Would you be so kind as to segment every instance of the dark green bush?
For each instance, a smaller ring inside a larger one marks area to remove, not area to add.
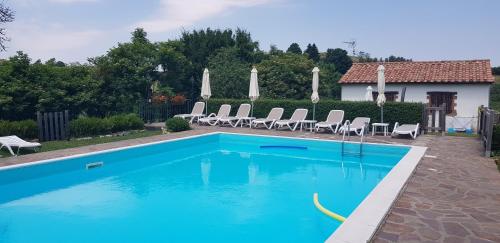
[[[500,152],[500,124],[494,126],[493,134],[492,147],[492,151],[496,151]]]
[[[130,130],[143,129],[144,125],[143,121],[135,114],[129,114],[125,115],[117,115],[106,118],[84,117],[78,118],[70,122],[70,130],[71,136],[76,137],[90,136],[107,134],[113,132],[117,132]]]
[[[165,124],[168,131],[173,132],[177,132],[189,130],[191,129],[189,123],[185,119],[181,118],[171,118],[167,120]]]
[[[0,136],[4,136],[15,135],[21,138],[26,139],[33,139],[38,137],[38,127],[35,121],[31,120],[14,121],[10,121],[0,120]]]
[[[110,119],[103,118],[89,117],[80,117],[70,122],[70,132],[71,136],[76,137],[80,137],[98,135],[106,134],[112,132],[113,125]]]
[[[343,101],[322,99],[316,106],[316,120],[325,120],[330,110],[336,109],[345,111],[345,115],[344,119],[352,120],[356,117],[370,117],[372,122],[380,122],[380,109],[374,102],[354,101]],[[395,122],[415,124],[416,123],[422,123],[422,113],[425,105],[421,103],[413,103],[387,102],[384,106],[384,122],[390,123],[391,128]],[[295,109],[300,108],[304,108],[309,109],[308,119],[312,119],[313,111],[313,105],[310,100],[293,100],[281,99],[273,100],[259,99],[254,104],[254,117],[266,117],[270,110],[274,107],[280,107],[284,108],[283,118],[289,118]],[[239,99],[209,99],[208,106],[209,113],[217,112],[221,104],[230,104],[232,107],[232,116],[236,113],[238,108],[241,103],[250,103],[249,100]]]
[[[142,120],[142,119],[135,114],[127,114],[125,115],[118,115],[112,116],[108,118],[111,122],[113,124],[112,131],[113,132],[117,132],[121,131],[138,129],[142,129],[144,128],[144,124]]]

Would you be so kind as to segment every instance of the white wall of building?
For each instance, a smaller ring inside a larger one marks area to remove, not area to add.
[[[405,102],[418,102],[427,103],[427,92],[457,92],[457,97],[455,103],[456,116],[447,118],[447,127],[456,127],[458,123],[471,123],[472,127],[475,128],[478,114],[478,106],[488,106],[489,102],[490,84],[386,84],[386,91],[398,91],[398,99],[400,99],[403,87],[406,87]],[[350,85],[343,84],[342,87],[341,100],[357,101],[364,100],[364,98],[368,85]],[[377,84],[372,85],[373,91],[377,91]]]

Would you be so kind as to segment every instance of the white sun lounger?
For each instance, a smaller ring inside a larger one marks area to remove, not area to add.
[[[0,141],[1,147],[0,145],[0,150],[4,147],[6,147],[13,156],[14,156],[18,155],[21,148],[33,148],[36,152],[36,148],[40,147],[41,145],[40,143],[32,142],[28,142],[14,135],[15,136],[10,136],[0,137]],[[15,153],[13,152],[12,147],[17,147],[17,152]]]
[[[177,117],[185,119],[189,119],[189,122],[192,123],[200,118],[206,116],[203,114],[205,107],[205,103],[203,102],[196,102],[194,106],[193,107],[192,112],[189,114],[180,114],[173,116],[176,117]]]
[[[282,108],[276,108],[276,107],[271,110],[266,118],[262,118],[256,119],[251,122],[251,128],[256,128],[260,125],[262,125],[268,129],[272,129],[274,125],[277,120],[281,119],[282,115],[283,115],[284,109]]]
[[[224,126],[222,125],[228,124],[233,127],[236,127],[244,118],[248,118],[249,114],[250,114],[251,106],[250,104],[241,104],[238,109],[236,116],[230,116],[223,118],[222,117],[219,121],[219,125]]]
[[[338,130],[343,120],[344,116],[344,111],[342,110],[331,110],[328,115],[326,121],[317,123],[315,127],[317,133],[321,128],[326,129],[330,129],[333,133],[337,133]]]
[[[340,132],[346,131],[347,132],[354,132],[359,136],[360,136],[366,131],[367,131],[370,121],[370,118],[366,117],[356,117],[349,126],[347,125],[349,122],[349,120],[346,120],[346,121],[342,127],[340,128]]]
[[[403,135],[408,134],[414,139],[416,139],[417,136],[419,131],[419,123],[415,124],[407,124],[399,125],[398,122],[396,122],[393,130],[391,136],[398,135]]]
[[[217,114],[213,113],[206,117],[198,119],[198,123],[201,124],[207,124],[213,126],[217,125],[222,118],[226,118],[229,116],[231,108],[231,105],[227,104],[223,104],[219,109],[218,113]]]
[[[290,130],[295,131],[296,129],[300,124],[300,123],[306,119],[308,111],[307,109],[296,109],[289,120],[280,120],[276,121],[275,125],[276,129],[277,129],[281,128],[285,126],[289,128]]]

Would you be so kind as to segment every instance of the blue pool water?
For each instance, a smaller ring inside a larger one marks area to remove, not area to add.
[[[54,162],[0,171],[0,242],[175,242],[323,242],[340,224],[314,208],[313,192],[318,192],[321,203],[327,208],[347,217],[377,184],[408,151],[408,147],[385,146],[367,144],[363,145],[363,156],[348,155],[342,156],[340,143],[323,141],[227,134],[214,134],[193,138],[62,160]],[[359,152],[359,144],[346,144],[346,151]],[[102,161],[104,166],[88,170],[85,165]]]

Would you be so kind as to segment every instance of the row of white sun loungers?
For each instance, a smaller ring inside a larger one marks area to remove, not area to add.
[[[231,106],[227,104],[221,105],[217,114],[213,113],[207,116],[203,114],[205,107],[205,103],[201,102],[196,102],[190,114],[181,114],[174,116],[179,118],[188,119],[191,124],[196,121],[200,124],[205,124],[213,126],[218,125],[224,126],[227,125],[234,127],[241,125],[246,120],[249,124],[251,128],[264,127],[268,129],[277,128],[275,129],[286,128],[295,131],[307,117],[308,109],[296,109],[289,119],[281,119],[284,112],[284,108],[272,108],[266,118],[251,119],[249,118],[251,108],[250,104],[241,104],[235,116],[230,116]],[[316,123],[314,129],[318,132],[320,129],[329,130],[333,133],[342,132],[354,132],[359,136],[367,131],[370,118],[366,117],[357,117],[351,122],[347,121],[342,125],[344,114],[344,110],[331,110],[328,115],[326,120],[321,122]],[[34,142],[28,142],[16,136],[0,137],[0,150],[5,147],[13,155],[18,155],[20,148],[39,148],[42,144]],[[419,124],[406,124],[400,125],[396,122],[393,130],[392,135],[410,135],[414,140],[417,136],[419,131]],[[17,148],[16,154],[12,148]]]
[[[223,126],[228,125],[234,127],[240,125],[245,121],[249,121],[250,128],[264,127],[268,129],[277,128],[275,129],[286,128],[295,131],[307,117],[308,109],[296,109],[289,119],[281,119],[284,112],[284,108],[273,108],[266,118],[250,119],[249,118],[251,108],[250,104],[241,104],[235,116],[230,116],[231,106],[227,104],[221,105],[217,114],[213,113],[205,117],[203,113],[206,104],[198,101],[195,105],[191,114],[187,114],[175,115],[180,118],[189,119],[191,124],[195,121],[202,125],[209,125],[213,126],[218,125]],[[331,110],[328,115],[326,120],[321,122],[316,123],[314,128],[317,132],[322,129],[329,130],[333,133],[342,132],[353,132],[360,135],[368,131],[368,126],[370,122],[370,117],[357,117],[352,122],[346,121],[343,125],[344,119],[344,110]],[[415,139],[418,134],[419,124],[405,124],[400,126],[396,123],[393,130],[392,135],[405,134],[409,134]]]

